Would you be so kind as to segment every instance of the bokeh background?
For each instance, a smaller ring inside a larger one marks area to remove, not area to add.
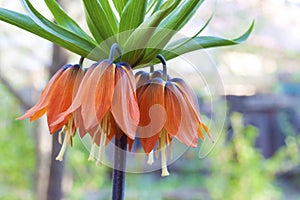
[[[222,121],[224,116],[224,108],[227,109],[225,124],[216,124],[223,127],[222,132],[212,133],[219,136],[215,147],[205,158],[199,159],[199,149],[190,149],[178,160],[169,167],[171,173],[170,177],[162,178],[159,171],[143,174],[127,174],[125,199],[162,199],[166,200],[219,199],[300,199],[299,135],[300,129],[300,1],[296,0],[226,0],[217,2],[214,19],[202,35],[207,34],[232,38],[242,33],[254,18],[256,24],[251,37],[242,45],[205,50],[215,64],[212,70],[199,61],[199,67],[203,67],[211,89],[217,82],[211,81],[216,75],[216,68],[223,82],[223,88],[216,99],[214,110],[210,108],[211,98],[196,81],[190,83],[199,96],[199,104],[204,120]],[[14,120],[35,103],[50,76],[65,62],[75,63],[79,58],[62,50],[45,40],[0,21],[0,199],[46,199],[50,179],[58,177],[54,184],[60,186],[59,176],[61,177],[62,199],[109,199],[111,192],[111,169],[105,166],[99,167],[87,160],[89,153],[78,137],[75,138],[73,147],[68,149],[64,162],[54,166],[51,158],[52,140],[45,124],[45,118],[33,123]],[[214,10],[215,1],[206,1],[181,34],[191,35],[204,24]],[[63,7],[86,29],[81,2],[77,0],[61,0]],[[20,2],[0,0],[0,6],[17,11],[25,12]],[[47,16],[51,16],[42,1],[34,0],[34,4]],[[56,174],[49,174],[53,166],[58,170]],[[53,191],[47,196],[55,198],[57,191]],[[189,70],[184,76],[192,76]],[[181,74],[186,72],[181,70]]]

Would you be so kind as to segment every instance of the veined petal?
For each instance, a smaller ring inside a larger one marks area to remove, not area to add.
[[[172,82],[176,83],[176,85],[182,94],[188,104],[194,115],[197,119],[199,125],[200,124],[204,129],[211,140],[213,143],[214,141],[214,140],[212,136],[210,134],[208,130],[208,127],[202,122],[197,104],[196,98],[191,89],[182,79],[176,78],[171,80],[173,81]],[[203,139],[203,137],[200,137],[201,134],[199,132],[201,131],[202,134],[202,129],[197,132],[200,134],[198,134],[200,138]]]
[[[70,106],[74,97],[77,92],[78,88],[83,76],[83,71],[78,64],[73,66],[65,70],[64,72],[59,78],[53,88],[54,92],[51,96],[48,106],[47,117],[48,124],[50,131],[50,133],[53,133],[59,129],[68,122],[69,118],[73,115],[72,114],[68,115],[62,122],[54,126],[49,126],[54,122],[55,122],[58,117],[59,114],[67,110]]]
[[[164,108],[164,84],[163,80],[159,78],[154,79],[150,80],[148,85],[143,92],[138,100],[138,102],[140,109],[140,121],[138,129],[138,133],[140,138],[140,140],[145,152],[148,154],[154,147],[158,139],[162,129],[164,126],[166,119],[166,112]]]
[[[47,107],[49,103],[49,100],[53,91],[53,87],[57,81],[58,79],[67,67],[71,65],[66,65],[57,71],[53,77],[50,80],[45,87],[37,103],[23,115],[17,118],[17,120],[21,120],[29,117],[31,122],[32,121],[33,121],[40,117],[47,112]]]
[[[51,126],[54,126],[62,122],[65,118],[76,110],[81,107],[83,101],[83,97],[88,96],[89,92],[87,89],[88,83],[90,76],[93,72],[96,66],[96,64],[95,64],[91,66],[84,75],[83,79],[82,80],[77,93],[70,107],[64,112],[59,115],[56,121],[51,124]]]
[[[116,84],[114,90],[111,108],[111,112],[113,115],[116,122],[120,128],[130,139],[134,139],[140,116],[139,114],[139,110],[136,98],[135,89],[135,80],[132,71],[130,67],[122,66],[121,65],[116,67]]]
[[[177,107],[179,107],[175,110],[172,111],[175,112],[179,112],[177,116],[176,117],[176,113],[174,113],[168,112],[168,109],[173,109],[173,107],[168,107],[167,112],[167,113],[171,113],[169,116],[174,118],[167,119],[171,121],[165,127],[168,133],[169,133],[170,130],[170,134],[174,135],[179,141],[187,145],[187,146],[196,147],[197,145],[198,124],[198,120],[194,114],[193,110],[192,109],[183,95],[180,91],[175,85],[170,82],[165,86],[167,87],[166,92],[167,95],[166,98],[167,99],[174,102],[178,103]],[[174,121],[174,123],[178,123],[179,122],[180,123],[175,125],[173,124],[172,126],[172,121]],[[165,101],[166,105],[167,104],[171,103]],[[177,128],[177,132],[175,134],[174,132]],[[177,110],[180,109],[180,112]],[[176,99],[178,100],[173,100]]]
[[[110,108],[112,103],[113,94],[115,82],[115,71],[116,67],[115,64],[114,64],[109,61],[102,61],[97,67],[95,71],[91,76],[90,89],[91,93],[89,98],[93,101],[85,106],[85,112],[81,113],[85,116],[90,114],[90,117],[94,118],[94,114],[98,120],[98,122],[101,122],[104,116],[106,115]],[[85,122],[87,128],[89,127],[87,123],[88,121]]]
[[[83,117],[83,123],[86,130],[89,130],[96,126],[100,122],[97,118],[96,103],[97,103],[95,99],[98,91],[98,85],[100,81],[103,74],[107,67],[107,65],[103,65],[104,60],[96,65],[89,75],[83,88],[82,89],[81,97],[80,101],[81,107],[81,113]],[[104,87],[106,86],[101,86]]]
[[[165,90],[165,106],[167,117],[166,121],[165,126],[164,126],[167,131],[167,133],[173,136],[176,136],[178,132],[181,121],[182,115],[181,106],[178,99],[178,96],[182,94],[178,91],[178,90],[171,82],[167,81],[166,83]]]
[[[74,123],[76,128],[77,128],[78,131],[81,138],[84,137],[87,132],[88,131],[84,128],[83,119],[83,118],[81,114],[81,107],[79,108],[73,112]]]

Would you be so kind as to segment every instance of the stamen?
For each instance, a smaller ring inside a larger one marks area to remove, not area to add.
[[[65,135],[65,136],[62,147],[57,157],[56,156],[56,160],[62,161],[63,160],[63,156],[66,150],[67,144],[70,142],[71,136],[68,131],[67,131]]]
[[[160,137],[161,142],[161,156],[162,168],[162,172],[161,176],[168,176],[169,174],[167,167],[167,162],[166,147],[167,147],[166,142],[166,138],[167,136],[165,131],[163,128],[161,138]]]
[[[99,126],[97,130],[94,134],[92,140],[92,146],[90,151],[90,155],[89,156],[88,161],[94,161],[95,149],[96,144],[95,143],[96,136],[98,133]]]
[[[95,147],[96,146],[93,142],[92,144],[92,148],[91,146],[90,154],[88,160],[89,161],[94,161]]]
[[[159,157],[159,155],[160,151],[159,151],[161,148],[161,139],[159,139],[158,142],[159,143],[156,149],[155,156],[157,160]]]
[[[106,140],[107,137],[106,136],[104,133],[101,133],[101,138],[99,148],[98,158],[96,164],[98,166],[102,166],[102,162],[104,151]]]
[[[101,162],[103,158],[104,150],[106,142],[106,138],[107,138],[106,136],[107,132],[106,134],[107,126],[107,115],[105,115],[103,121],[102,120],[101,132],[101,136],[99,148],[98,158],[96,164],[97,166],[101,166],[102,164],[102,162]]]
[[[149,153],[148,157],[147,164],[152,165],[154,162],[154,155],[153,150]]]
[[[60,132],[58,134],[58,143],[61,144],[62,144],[62,133],[65,132],[66,126],[64,125]]]

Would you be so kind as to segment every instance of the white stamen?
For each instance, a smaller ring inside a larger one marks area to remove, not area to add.
[[[63,156],[66,150],[67,144],[70,142],[71,136],[68,132],[68,130],[65,135],[65,136],[62,147],[57,157],[56,156],[56,160],[62,161],[63,160]]]
[[[101,166],[102,164],[102,162],[104,151],[105,146],[106,142],[106,138],[107,138],[106,136],[107,132],[106,134],[107,126],[107,115],[105,115],[103,121],[102,120],[101,132],[101,136],[99,148],[98,158],[96,164],[97,166]]]
[[[167,167],[167,160],[166,156],[167,158],[166,153],[166,147],[163,147],[161,150],[162,167],[162,172],[161,176],[168,176],[169,174]]]
[[[90,154],[88,160],[89,161],[94,161],[95,147],[96,146],[93,142],[90,152]]]
[[[101,133],[101,138],[99,147],[98,158],[96,164],[98,166],[102,166],[102,162],[104,151],[106,140],[106,138],[105,133]]]
[[[63,127],[59,133],[58,136],[58,143],[61,144],[62,144],[62,134],[65,130],[65,126],[63,126]]]
[[[163,128],[161,138],[160,137],[161,142],[161,160],[162,168],[162,172],[161,176],[168,176],[169,174],[167,167],[167,158],[166,149],[167,147],[166,142],[167,136],[165,131]]]
[[[147,164],[152,165],[154,162],[154,155],[153,150],[149,153],[148,157]]]
[[[96,144],[95,143],[96,135],[98,134],[98,130],[100,126],[100,124],[97,130],[94,134],[92,140],[92,144],[89,157],[88,160],[89,161],[94,161],[95,154],[95,150]]]

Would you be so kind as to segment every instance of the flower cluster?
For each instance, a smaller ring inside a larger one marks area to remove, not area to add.
[[[125,134],[127,137],[127,142],[130,151],[134,142],[138,137],[145,152],[149,157],[148,163],[153,163],[153,150],[161,151],[162,172],[162,176],[169,175],[167,168],[167,147],[171,149],[172,139],[175,138],[182,143],[188,146],[197,147],[198,138],[204,139],[203,130],[210,136],[207,128],[201,120],[195,99],[190,88],[182,79],[176,78],[171,79],[167,74],[165,69],[148,73],[143,71],[139,72],[134,75],[130,65],[120,62],[115,64],[110,60],[104,60],[94,64],[86,70],[83,70],[80,65],[67,65],[62,67],[51,79],[46,86],[37,103],[22,116],[17,119],[23,119],[28,118],[32,121],[37,119],[46,113],[48,125],[51,134],[61,129],[59,133],[59,142],[63,144],[60,152],[56,159],[62,161],[67,144],[72,145],[72,139],[78,129],[80,137],[84,137],[88,133],[92,139],[92,148],[90,154],[89,160],[93,160],[94,156],[95,147],[99,145],[99,151],[97,160],[97,164],[101,164],[101,162],[105,147],[114,137],[119,138]],[[63,143],[62,138],[63,132],[65,134]]]

